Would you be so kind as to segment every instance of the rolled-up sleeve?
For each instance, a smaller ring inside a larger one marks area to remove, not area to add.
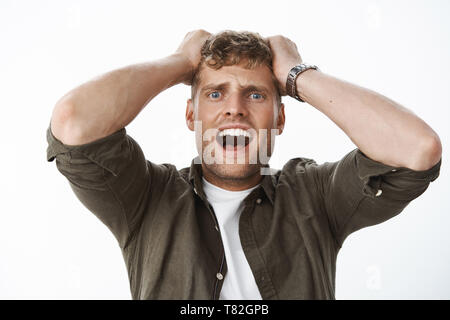
[[[120,246],[124,248],[139,225],[144,214],[150,186],[150,170],[143,153],[137,142],[127,135],[125,127],[110,135],[95,141],[81,145],[65,145],[54,136],[49,125],[47,132],[47,161],[51,162],[56,159],[56,165],[58,169],[68,180],[73,191],[86,208],[97,216],[111,231],[118,241]]]
[[[442,159],[430,169],[422,171],[417,171],[403,167],[394,167],[372,160],[358,149],[354,149],[337,162],[326,162],[320,165],[314,164],[318,180],[319,192],[321,193],[328,221],[339,248],[349,234],[362,228],[383,222],[397,215],[413,200],[425,192],[431,182],[438,178]]]

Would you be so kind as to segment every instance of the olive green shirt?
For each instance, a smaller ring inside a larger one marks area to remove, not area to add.
[[[73,146],[64,145],[54,137],[49,127],[47,131],[47,161],[56,160],[57,169],[65,176],[78,199],[109,228],[117,240],[125,260],[133,299],[218,299],[228,270],[221,235],[215,214],[202,189],[202,167],[193,160],[191,166],[180,170],[171,164],[156,164],[147,160],[137,142],[129,136],[124,128],[106,137],[83,145]],[[400,213],[408,203],[422,194],[439,175],[441,161],[428,170],[416,171],[403,167],[395,168],[370,159],[358,149],[354,149],[338,161],[318,165],[314,160],[300,157],[288,161],[280,171],[272,169],[273,175],[264,175],[261,184],[244,199],[244,207],[239,222],[239,236],[246,257],[263,299],[335,299],[335,274],[337,254],[347,235],[359,229],[380,223]]]

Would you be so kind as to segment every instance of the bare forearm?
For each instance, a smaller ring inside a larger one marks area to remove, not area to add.
[[[132,65],[109,72],[85,83],[71,91],[58,101],[53,113],[51,123],[52,131],[64,144],[81,144],[90,142],[111,134],[130,123],[146,105],[152,99],[162,91],[184,80],[187,73],[191,72],[189,63],[182,56],[174,54],[165,58],[150,62]]]
[[[395,167],[406,167],[416,170],[426,170],[438,162],[441,156],[441,144],[438,136],[426,123],[412,112],[380,94],[340,80],[315,70],[307,70],[297,78],[298,95],[304,100],[326,115],[343,130],[362,152],[372,159]]]

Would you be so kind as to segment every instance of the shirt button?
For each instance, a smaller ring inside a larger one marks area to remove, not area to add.
[[[195,194],[198,194],[196,188],[193,189]]]
[[[379,188],[375,196],[377,197],[381,195],[382,194],[382,190],[380,189]]]
[[[262,201],[259,197],[256,201],[257,204],[261,204]]]
[[[394,172],[398,171],[395,169],[390,170],[393,172]]]
[[[217,273],[216,276],[218,280],[223,280],[223,275],[221,273]]]

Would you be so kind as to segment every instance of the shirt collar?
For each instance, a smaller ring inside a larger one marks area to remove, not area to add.
[[[192,160],[189,172],[189,181],[194,188],[194,192],[200,196],[203,200],[207,200],[203,189],[202,180],[202,168],[199,156],[198,156]],[[278,170],[271,169],[269,163],[263,166],[266,172],[272,173],[264,175],[259,188],[258,189],[263,190],[266,196],[270,201],[273,205],[274,202],[275,176]]]

